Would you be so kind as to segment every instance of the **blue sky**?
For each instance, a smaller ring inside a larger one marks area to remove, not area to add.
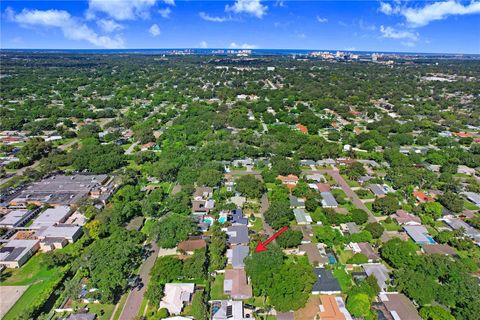
[[[244,0],[218,1],[139,0],[90,0],[86,1],[1,1],[1,48],[91,49],[100,48],[247,48],[355,50],[364,51],[439,52],[450,53],[480,53],[480,1],[458,1],[452,0],[430,1],[280,1]]]

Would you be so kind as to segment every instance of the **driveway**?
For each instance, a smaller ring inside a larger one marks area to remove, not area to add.
[[[144,262],[141,267],[139,275],[144,285],[139,291],[137,288],[132,289],[129,294],[126,302],[119,318],[121,320],[133,320],[137,315],[149,282],[149,274],[154,264],[159,252],[159,248],[155,242],[152,243],[152,248],[154,251]]]
[[[265,232],[269,237],[273,235],[274,234],[274,230],[269,225],[266,221],[264,217],[264,213],[269,209],[269,204],[268,197],[266,193],[265,192],[262,196],[261,201],[261,206],[260,211],[263,222],[263,228]]]

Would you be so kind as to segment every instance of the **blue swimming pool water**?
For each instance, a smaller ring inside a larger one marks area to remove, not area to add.
[[[430,236],[426,236],[430,243],[431,244],[436,244],[435,240]]]
[[[337,262],[337,261],[334,255],[332,254],[328,254],[328,259],[330,264],[336,264]]]
[[[226,222],[226,217],[223,217],[223,216],[219,218],[218,221],[223,224],[224,223]]]
[[[211,225],[213,224],[213,220],[210,218],[205,218],[203,221],[208,224]]]

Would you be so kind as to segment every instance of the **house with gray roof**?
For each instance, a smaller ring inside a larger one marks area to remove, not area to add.
[[[337,279],[333,275],[331,271],[324,268],[315,268],[314,271],[317,276],[317,279],[313,286],[312,290],[312,294],[331,294],[333,295],[341,293],[341,288],[339,283]]]
[[[305,209],[293,209],[294,215],[297,222],[297,224],[302,225],[310,224],[312,223],[312,219],[309,213],[304,210]]]
[[[390,278],[389,274],[390,272],[384,265],[380,263],[371,263],[367,264],[363,264],[362,266],[365,272],[368,276],[372,275],[376,278],[378,286],[380,287],[381,291],[386,291],[387,288],[390,282]]]
[[[68,320],[95,320],[96,318],[96,314],[90,313],[78,313],[74,314],[71,314],[68,318]]]
[[[373,194],[377,197],[382,197],[386,195],[387,193],[384,188],[384,187],[379,184],[370,184],[368,187]]]
[[[331,192],[321,192],[322,199],[321,204],[322,202],[322,207],[327,208],[337,208],[338,206],[338,204],[335,198]]]
[[[424,226],[420,225],[407,225],[403,226],[403,228],[412,239],[413,240],[418,244],[433,244],[437,243],[433,240],[432,236],[429,235],[428,231]]]
[[[305,200],[292,195],[289,195],[290,207],[293,208],[305,208]]]
[[[453,229],[456,230],[463,229],[465,235],[472,239],[476,244],[480,246],[480,231],[476,229],[460,219],[451,217],[446,217],[442,220]]]
[[[248,244],[249,240],[248,231],[248,227],[245,225],[235,225],[228,227],[228,228],[226,233],[228,237],[228,242],[231,244]]]
[[[249,252],[249,247],[244,245],[238,245],[234,246],[230,249],[228,249],[226,254],[228,259],[228,263],[232,265],[234,269],[235,268],[244,268],[244,259],[248,256]]]
[[[463,192],[462,194],[467,197],[467,199],[473,203],[478,206],[480,206],[480,195],[479,193],[471,192]]]

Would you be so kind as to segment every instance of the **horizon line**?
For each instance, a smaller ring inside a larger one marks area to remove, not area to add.
[[[404,51],[389,51],[367,50],[357,50],[335,49],[312,49],[290,48],[226,48],[224,47],[212,48],[186,47],[170,48],[0,48],[0,51],[5,50],[12,50],[21,51],[36,50],[51,51],[55,50],[78,51],[124,51],[147,50],[200,50],[204,51],[219,50],[230,50],[239,51],[243,50],[260,51],[299,51],[310,51],[314,52],[323,51],[328,52],[332,51],[339,52],[360,52],[377,53],[400,54],[424,54],[433,55],[437,54],[446,55],[457,55],[480,56],[480,53],[458,53],[436,52],[426,52]]]

